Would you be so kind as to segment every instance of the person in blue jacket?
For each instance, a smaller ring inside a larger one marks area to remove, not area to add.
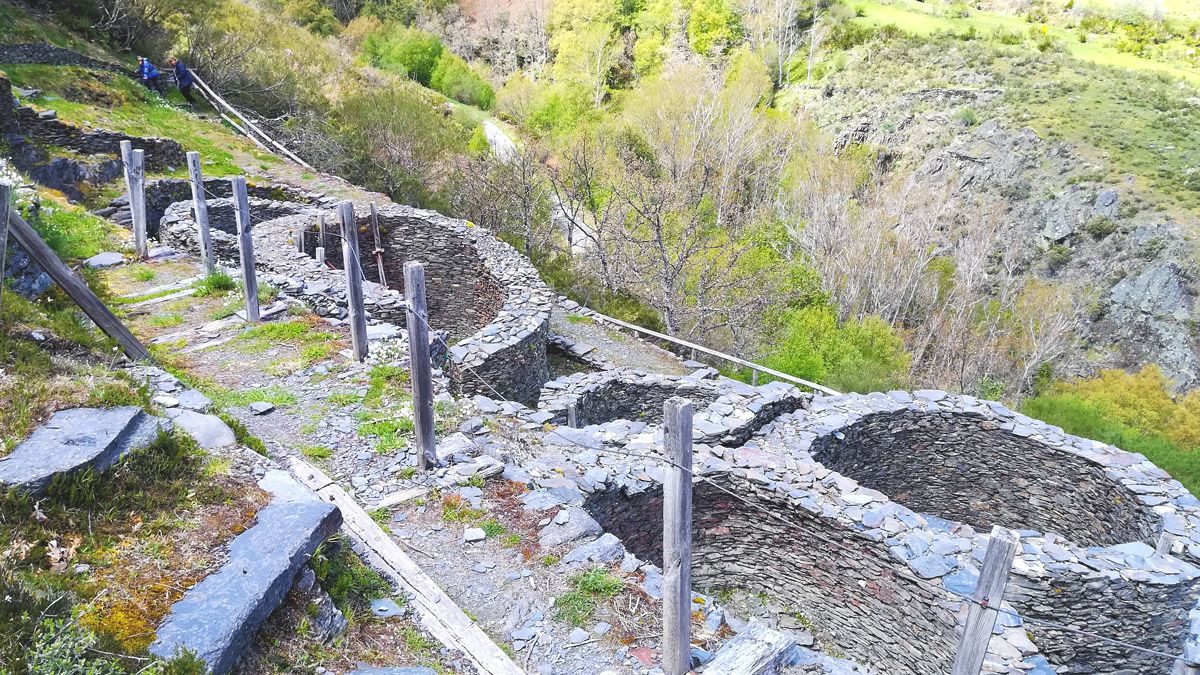
[[[160,80],[160,72],[149,60],[139,55],[137,73],[143,84],[149,88],[165,96],[162,84]]]
[[[196,102],[191,92],[195,83],[195,79],[191,71],[187,68],[185,64],[177,58],[171,57],[167,61],[173,68],[177,85],[180,92],[187,101],[189,106],[194,107]]]

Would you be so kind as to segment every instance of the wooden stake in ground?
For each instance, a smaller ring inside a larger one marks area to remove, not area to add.
[[[0,313],[2,313],[8,234],[9,227],[8,222],[13,196],[13,186],[6,183],[0,183]]]
[[[363,297],[362,277],[359,254],[357,226],[352,203],[348,201],[340,202],[338,211],[341,225],[343,261],[347,282],[347,299],[349,311],[353,355],[356,360],[363,361],[368,353],[366,330],[366,316]]]
[[[374,246],[373,254],[377,265],[378,273],[378,283],[382,286],[387,287],[386,274],[385,270],[380,227],[375,203],[371,201],[370,206],[371,227],[373,232]]]
[[[134,237],[134,246],[137,257],[144,260],[148,256],[147,229],[144,187],[145,178],[144,167],[144,150],[133,150],[131,141],[121,141],[121,149],[127,185],[127,193],[132,219],[132,226]]]
[[[433,387],[432,383],[425,282],[423,265],[415,260],[404,264],[405,297],[407,302],[406,319],[410,356],[410,365],[414,402],[414,428],[419,470],[425,471],[436,466],[437,462],[435,445]]]
[[[324,215],[319,215],[318,240],[317,245],[314,252],[314,256],[317,262],[321,264],[325,264],[326,254],[326,228]]]
[[[952,675],[979,675],[997,617],[996,608],[1000,607],[1013,558],[1020,545],[1017,533],[999,526],[994,525],[975,590],[972,597],[973,602],[969,605],[966,623],[951,671]]]
[[[189,178],[195,216],[199,231],[199,240],[202,259],[206,274],[210,276],[216,272],[210,230],[210,226],[204,185],[201,167],[201,160],[198,152],[190,151],[187,155]]]
[[[567,406],[567,419],[568,427],[573,428],[578,428],[577,407],[575,403],[569,403]]]
[[[148,351],[108,309],[82,280],[71,271],[28,223],[23,220],[14,210],[9,210],[7,223],[14,240],[27,252],[31,259],[43,269],[106,335],[115,340],[129,358],[135,361],[150,361],[151,357]]]
[[[246,300],[246,320],[256,324],[260,319],[258,295],[258,286],[256,277],[250,214],[246,182],[244,177],[238,176],[231,180],[235,206],[241,267]]]
[[[693,407],[690,401],[675,396],[664,403],[664,449],[667,462],[663,486],[663,593],[664,633],[662,650],[665,675],[683,675],[691,670],[690,639],[691,599],[692,488],[692,427]]]

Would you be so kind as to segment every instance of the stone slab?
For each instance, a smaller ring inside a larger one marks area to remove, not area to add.
[[[176,603],[157,630],[157,640],[149,647],[152,654],[168,659],[180,648],[194,651],[216,675],[230,672],[242,652],[291,588],[298,572],[322,542],[337,531],[343,519],[337,507],[322,500],[282,472],[274,471],[264,477],[261,486],[276,493],[272,503],[258,513],[255,525],[234,539],[229,548],[228,560],[220,569],[192,588]]]
[[[757,621],[751,621],[740,633],[726,643],[717,653],[713,661],[706,667],[705,672],[726,675],[773,675],[779,672],[781,666],[788,658],[790,653],[796,646],[792,637],[771,629]]]
[[[230,446],[236,443],[236,437],[233,431],[219,417],[190,410],[176,408],[168,411],[168,414],[176,424],[194,438],[203,449],[216,449]]]
[[[154,439],[160,427],[169,428],[167,421],[146,414],[137,406],[123,406],[114,408],[76,408],[57,412],[6,458],[0,461],[0,486],[36,496],[43,493],[55,476],[88,469],[103,472],[130,450],[145,446]]]

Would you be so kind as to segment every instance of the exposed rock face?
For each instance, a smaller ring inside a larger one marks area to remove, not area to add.
[[[1135,277],[1127,277],[1115,285],[1109,294],[1112,306],[1111,317],[1114,334],[1128,344],[1127,351],[1141,362],[1158,363],[1180,388],[1192,389],[1200,379],[1200,361],[1190,327],[1193,315],[1194,297],[1190,284],[1183,271],[1175,263],[1163,262],[1149,267]]]
[[[146,414],[137,406],[125,406],[110,409],[78,408],[59,411],[0,462],[0,490],[12,489],[34,496],[42,494],[55,477],[86,470],[103,472],[128,452],[143,447],[153,441],[160,429],[169,429],[169,422]]]

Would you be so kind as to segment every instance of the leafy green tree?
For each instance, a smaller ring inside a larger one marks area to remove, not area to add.
[[[343,28],[331,8],[319,0],[284,0],[282,8],[285,17],[319,35],[325,36],[337,34]]]
[[[741,28],[738,16],[729,5],[727,0],[694,0],[692,4],[687,27],[689,44],[696,53],[703,55],[709,55],[716,51],[722,51],[741,38]]]
[[[487,110],[491,109],[495,101],[495,93],[491,86],[471,68],[467,62],[447,50],[443,51],[431,76],[430,87],[455,100]]]
[[[557,33],[551,41],[551,48],[556,54],[552,73],[556,81],[572,85],[587,92],[593,107],[599,107],[607,93],[607,83],[609,75],[620,53],[620,46],[609,24],[597,21],[585,24],[578,28]]]
[[[839,323],[834,309],[827,305],[815,305],[787,311],[780,319],[774,342],[777,347],[765,360],[766,365],[793,375],[826,384],[836,389],[864,393],[889,389],[901,385],[908,370],[910,359],[899,336],[880,318],[871,316]]]

